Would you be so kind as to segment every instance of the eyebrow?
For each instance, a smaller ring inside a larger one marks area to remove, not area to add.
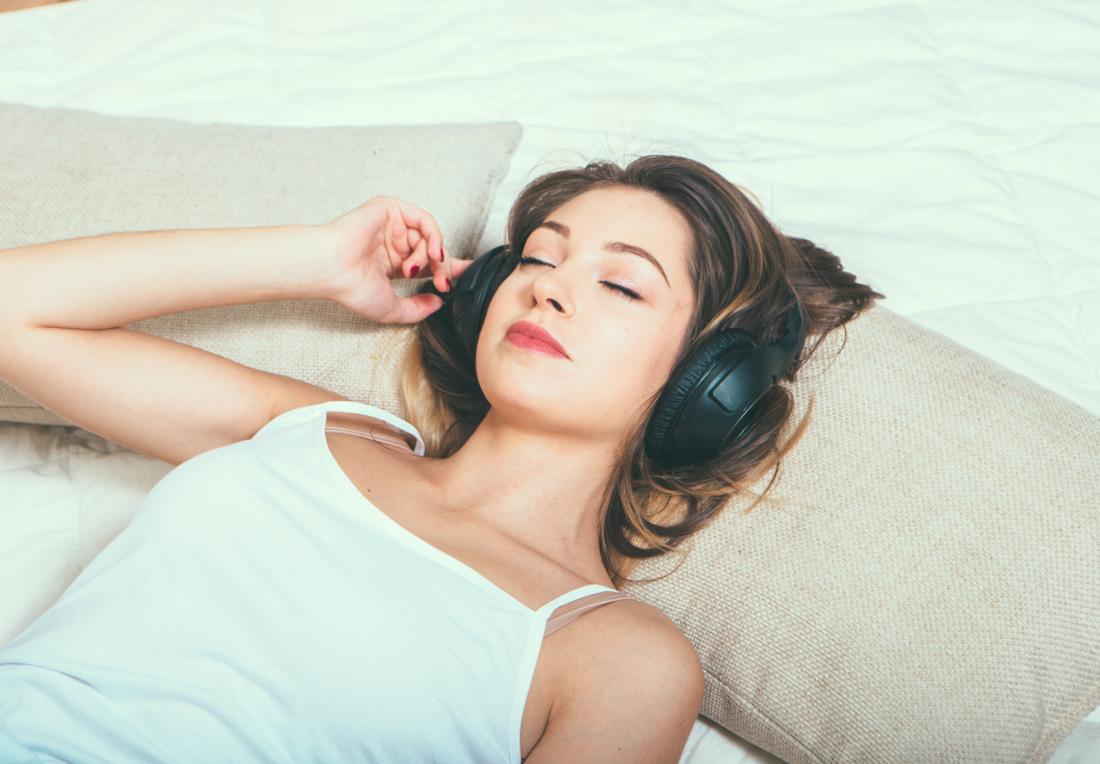
[[[646,259],[659,270],[667,285],[671,288],[670,284],[663,268],[654,256],[646,250],[638,246],[618,241],[606,241],[602,246],[605,251],[617,252],[635,255]],[[570,234],[570,228],[565,224],[551,220],[545,220],[536,227],[536,229],[544,227],[556,232],[568,241]]]

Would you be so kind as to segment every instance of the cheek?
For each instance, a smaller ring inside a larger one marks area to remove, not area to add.
[[[629,370],[631,379],[636,379],[648,385],[648,378],[666,365],[667,345],[669,341],[667,333],[662,327],[637,320],[612,324],[602,324],[586,343],[589,353],[600,358],[599,366],[608,374],[613,374],[622,379],[624,371]]]
[[[603,336],[603,341],[609,343],[609,347],[617,343],[634,348],[645,348],[655,353],[667,339],[667,328],[651,316],[627,314],[623,316],[598,322],[598,330]]]
[[[507,281],[497,291],[491,299],[481,327],[481,335],[483,339],[492,336],[502,337],[508,326],[511,322],[518,319],[523,312],[522,307],[515,300],[515,295],[506,290]]]

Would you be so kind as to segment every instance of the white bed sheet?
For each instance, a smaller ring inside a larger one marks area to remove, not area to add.
[[[479,252],[502,242],[508,208],[522,186],[538,174],[603,156],[624,163],[637,154],[677,153],[703,160],[752,193],[786,233],[810,237],[838,255],[850,269],[887,296],[885,306],[988,357],[1100,415],[1100,229],[1096,222],[1100,180],[1100,5],[1082,0],[1010,5],[936,0],[649,2],[464,3],[254,0],[83,0],[0,15],[0,100],[193,121],[306,126],[519,120],[526,132],[497,195]],[[170,467],[75,428],[0,423],[0,645],[47,607],[126,523],[144,495]],[[780,760],[700,717],[682,757],[682,762],[772,762]],[[1069,737],[1050,762],[1100,761],[1100,707]]]

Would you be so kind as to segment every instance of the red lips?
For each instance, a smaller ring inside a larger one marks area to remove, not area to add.
[[[508,329],[506,334],[519,333],[535,339],[548,345],[556,350],[566,357],[569,357],[565,350],[551,334],[544,328],[528,321],[521,320],[512,324]]]

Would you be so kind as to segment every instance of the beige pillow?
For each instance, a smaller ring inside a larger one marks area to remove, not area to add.
[[[769,501],[740,517],[752,497],[736,498],[717,522],[692,539],[688,560],[665,580],[623,588],[668,613],[697,647],[708,677],[703,715],[788,762],[861,761],[1045,761],[1078,721],[1100,703],[1100,420],[1066,399],[879,305],[848,325],[846,347],[840,332],[828,338],[793,387],[800,418],[812,391],[817,397],[809,432],[788,457]],[[0,247],[113,230],[322,222],[380,192],[408,198],[435,214],[458,255],[472,256],[486,218],[486,208],[521,133],[515,123],[445,127],[309,128],[211,126],[10,107],[0,110],[0,167],[14,192],[0,212]],[[374,325],[329,302],[296,301],[207,309],[137,322],[131,327],[193,344],[253,366],[294,376],[405,416],[398,393],[399,364],[415,327]],[[0,385],[0,418],[47,423],[63,421]],[[640,563],[634,578],[660,576],[677,561],[672,557]]]
[[[430,212],[440,224],[449,248],[460,258],[471,257],[484,231],[492,199],[523,133],[515,121],[480,124],[288,127],[193,123],[163,119],[122,117],[65,108],[43,108],[0,102],[0,173],[4,186],[4,201],[0,208],[0,248],[120,231],[323,223],[382,193],[403,198]],[[396,412],[401,411],[393,365],[399,351],[393,340],[412,338],[400,328],[375,324],[328,300],[296,300],[208,308],[138,321],[125,326],[211,351],[253,367],[309,381]],[[56,425],[72,424],[0,381],[0,421]],[[395,281],[396,292],[410,296],[421,281]]]
[[[668,613],[695,645],[708,676],[703,715],[788,762],[1046,762],[1062,739],[1100,700],[1100,420],[1074,403],[934,332],[878,305],[848,325],[846,346],[840,331],[828,337],[792,389],[801,419],[810,393],[817,393],[809,431],[785,460],[770,498],[743,516],[753,497],[731,500],[720,520],[695,537],[684,565],[663,581],[622,587]],[[632,574],[635,579],[653,578],[671,570],[678,558],[646,560]]]

